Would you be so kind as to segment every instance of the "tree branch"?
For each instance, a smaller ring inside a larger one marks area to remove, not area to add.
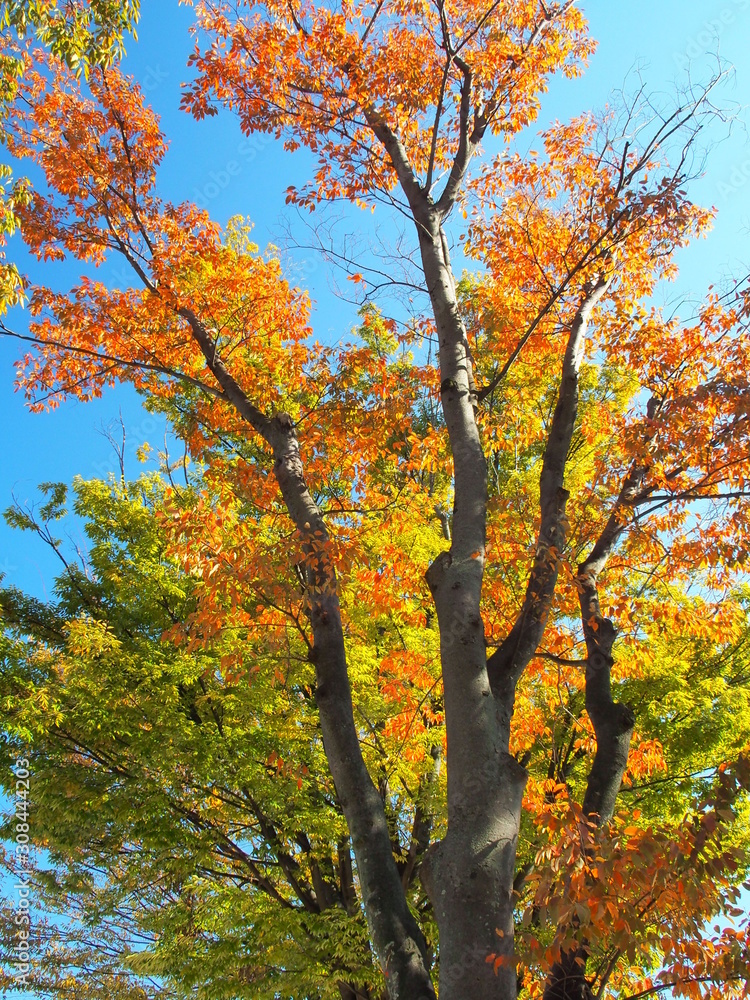
[[[565,515],[568,493],[563,486],[566,465],[578,413],[579,371],[591,312],[609,287],[611,275],[602,274],[596,282],[587,289],[571,327],[563,359],[560,389],[545,449],[540,480],[540,501],[541,521],[537,539],[536,552],[521,611],[508,636],[487,662],[492,690],[506,697],[519,678],[541,641],[558,578],[560,557],[566,542],[567,525]]]

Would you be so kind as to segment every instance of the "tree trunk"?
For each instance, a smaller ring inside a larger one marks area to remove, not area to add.
[[[424,212],[417,221],[422,260],[435,317],[439,345],[441,397],[453,455],[455,488],[451,548],[436,559],[427,574],[439,624],[447,735],[448,829],[445,839],[430,849],[421,874],[434,908],[440,939],[440,999],[448,1000],[515,1000],[516,971],[511,959],[513,948],[513,885],[522,796],[526,778],[525,770],[510,756],[490,686],[480,602],[485,554],[486,466],[474,413],[475,389],[466,334],[459,314],[446,243],[436,212]],[[493,955],[509,959],[495,967]]]
[[[616,635],[613,623],[601,615],[597,590],[597,578],[608,552],[597,552],[602,547],[601,538],[590,557],[578,567],[578,587],[584,634],[588,654],[586,668],[586,707],[595,731],[597,746],[582,805],[585,816],[598,826],[607,823],[613,816],[619,791],[627,766],[629,748],[636,717],[628,706],[614,701],[611,692],[612,649]],[[593,995],[586,978],[589,949],[584,940],[578,948],[564,953],[548,974],[543,1000],[592,1000]]]
[[[513,883],[521,802],[527,774],[511,756],[498,754],[492,775],[478,773],[475,782],[469,784],[456,808],[445,839],[431,848],[422,871],[422,878],[432,902],[439,931],[440,949],[440,970],[439,993],[441,1000],[513,1000],[516,996],[516,970],[512,961],[513,943]],[[502,956],[506,961],[496,967],[493,956]],[[455,812],[464,813],[458,820]]]
[[[274,451],[274,472],[288,509],[302,536],[305,556],[313,556],[308,567],[308,595],[314,642],[310,655],[316,671],[316,696],[326,757],[346,819],[357,864],[360,888],[370,935],[383,970],[392,1000],[434,1000],[426,943],[416,920],[409,910],[394,857],[383,804],[362,757],[354,717],[335,572],[319,542],[329,541],[324,521],[307,488],[297,440],[290,419],[276,417],[270,436]]]

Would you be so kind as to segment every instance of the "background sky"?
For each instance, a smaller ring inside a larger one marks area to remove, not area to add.
[[[304,224],[283,204],[286,187],[304,184],[311,161],[306,153],[287,154],[268,136],[243,137],[233,116],[226,114],[197,123],[179,110],[180,83],[187,78],[192,10],[172,0],[145,0],[137,43],[130,42],[125,68],[139,80],[150,103],[156,108],[172,144],[159,173],[159,188],[165,199],[198,201],[221,223],[238,212],[252,219],[258,244],[281,243],[288,225],[301,243],[305,240]],[[669,93],[690,73],[696,80],[708,76],[717,54],[735,66],[735,76],[720,95],[728,103],[750,105],[750,0],[630,0],[626,7],[603,0],[582,3],[599,46],[583,79],[572,81],[554,77],[537,124],[519,141],[532,146],[541,127],[605,104],[610,96],[639,70],[650,92]],[[13,389],[13,361],[19,356],[19,343],[0,339],[0,424],[5,430],[0,473],[0,511],[12,502],[34,503],[40,481],[71,481],[74,476],[104,476],[117,470],[117,458],[101,431],[123,414],[127,435],[127,475],[139,474],[134,450],[147,439],[156,448],[163,446],[164,424],[143,411],[132,390],[123,388],[106,393],[102,400],[86,404],[71,402],[47,414],[29,414],[22,396]],[[709,284],[731,273],[746,273],[750,260],[750,143],[744,125],[736,123],[730,135],[710,150],[705,175],[690,188],[696,201],[717,207],[719,214],[712,236],[682,253],[679,287],[667,286],[664,296],[701,295]],[[289,255],[290,279],[311,291],[315,304],[315,337],[328,343],[347,335],[356,319],[355,309],[332,294],[330,268],[311,251]],[[3,524],[0,528],[0,569],[8,581],[41,596],[49,593],[56,568],[54,559],[28,536],[12,533]],[[67,289],[78,278],[78,265],[45,265],[43,280]],[[120,263],[101,267],[99,276],[118,286],[130,280]],[[16,244],[10,249],[32,278],[41,272]],[[370,214],[354,212],[353,226],[370,226]],[[12,315],[8,324],[23,333],[25,313]],[[453,267],[462,269],[461,256],[456,252]]]
[[[256,240],[263,248],[269,241],[279,244],[287,227],[304,243],[304,227],[284,206],[284,192],[290,184],[302,185],[309,176],[310,159],[304,153],[286,154],[275,141],[263,136],[243,138],[234,117],[226,114],[198,123],[179,111],[180,83],[190,75],[185,63],[191,46],[188,30],[193,13],[175,0],[144,0],[138,44],[131,42],[125,68],[139,80],[149,101],[157,110],[172,144],[159,175],[161,195],[169,200],[196,200],[222,224],[233,214],[244,214],[254,222]],[[750,0],[631,0],[625,5],[608,0],[582,2],[599,47],[583,79],[572,81],[553,78],[538,121],[520,143],[533,146],[538,129],[602,105],[638,69],[650,92],[670,93],[690,73],[695,80],[707,78],[717,54],[735,67],[734,79],[722,90],[724,102],[750,106]],[[100,431],[123,415],[127,434],[126,473],[135,477],[140,470],[134,450],[147,439],[156,449],[163,446],[164,425],[144,411],[132,391],[118,388],[92,404],[69,403],[48,414],[30,414],[13,388],[13,362],[18,356],[18,343],[0,339],[0,426],[4,431],[0,468],[0,511],[12,502],[34,503],[38,482],[71,481],[76,474],[91,478],[117,472],[117,458]],[[712,236],[682,253],[679,283],[662,291],[663,298],[703,295],[708,285],[731,274],[742,276],[750,269],[750,138],[740,120],[727,138],[717,130],[703,176],[689,189],[697,203],[716,206],[719,212]],[[316,337],[329,343],[347,335],[356,320],[355,308],[332,295],[330,273],[324,262],[309,251],[289,255],[290,279],[309,289],[315,302],[314,324]],[[42,545],[0,524],[0,569],[7,581],[42,597],[49,596],[57,565]],[[66,265],[55,265],[52,279],[48,268],[42,280],[67,288],[79,275]],[[116,263],[100,271],[113,286],[130,280]],[[10,252],[32,277],[40,272],[15,243]],[[8,324],[23,333],[26,316],[17,312]],[[355,213],[352,218],[356,227],[371,223]],[[459,252],[453,254],[456,271],[463,267]]]

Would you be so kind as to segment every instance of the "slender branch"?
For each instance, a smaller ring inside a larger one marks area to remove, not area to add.
[[[529,325],[500,371],[488,384],[479,391],[477,400],[482,401],[490,395],[500,384],[504,380],[513,364],[530,338],[544,318],[549,314],[554,306],[568,289],[576,275],[588,264],[593,262],[609,253],[602,246],[607,236],[611,234],[615,226],[625,215],[624,209],[587,249],[580,259],[567,273],[564,280],[557,286]]]
[[[642,1000],[642,998],[670,990],[677,986],[689,983],[696,983],[717,982],[716,978],[712,976],[703,976],[671,981],[667,983],[660,984],[634,994],[623,996],[621,1000]],[[721,982],[733,982],[740,981],[743,977],[737,975],[722,979]]]
[[[372,15],[360,39],[360,44],[363,45],[369,34],[383,5],[384,0],[379,0],[375,7]]]
[[[435,206],[438,216],[442,219],[446,217],[455,203],[469,165],[473,152],[483,136],[486,126],[475,126],[474,131],[469,136],[469,121],[471,106],[471,92],[473,80],[473,74],[469,66],[461,57],[454,55],[453,61],[463,75],[459,109],[459,144],[446,185]]]
[[[133,368],[169,376],[189,384],[219,399],[228,399],[224,392],[182,372],[163,365],[121,358],[90,349],[80,347],[45,338],[17,333],[6,326],[4,322],[0,321],[0,335],[36,345],[54,347],[68,352],[77,354],[126,368]]]
[[[427,195],[429,195],[432,185],[433,174],[438,141],[439,123],[442,112],[445,90],[451,67],[453,61],[451,57],[448,57],[445,64],[438,99],[436,103],[435,114],[432,130],[432,135],[430,153],[424,188]]]
[[[603,275],[586,291],[570,330],[562,365],[562,377],[556,406],[546,444],[540,480],[540,498],[541,522],[537,537],[536,552],[521,611],[508,636],[487,662],[493,688],[498,691],[502,683],[514,686],[541,641],[549,608],[556,587],[561,556],[565,543],[567,526],[565,516],[568,493],[563,487],[564,476],[578,411],[578,376],[591,312],[609,287],[611,276]],[[506,676],[501,683],[500,673]]]

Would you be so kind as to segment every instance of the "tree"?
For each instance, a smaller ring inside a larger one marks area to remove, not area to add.
[[[237,630],[234,619],[206,641],[197,607],[223,569],[189,573],[170,552],[175,511],[162,480],[153,476],[136,483],[76,482],[73,507],[86,521],[89,546],[84,565],[68,562],[54,535],[66,498],[63,487],[49,488],[50,498],[35,516],[16,508],[8,514],[19,528],[38,533],[62,558],[55,602],[45,605],[9,589],[1,596],[6,639],[1,690],[7,774],[22,742],[33,761],[33,833],[46,852],[33,875],[39,907],[50,921],[35,920],[36,961],[30,983],[37,995],[147,996],[378,996],[383,984],[367,943],[344,819],[326,770],[315,707],[313,670],[302,650],[293,656],[295,626],[278,613],[291,594],[272,576],[253,575],[254,615],[262,613],[265,625],[241,644],[249,670],[236,670]],[[636,945],[641,952],[629,971],[634,983],[668,937],[674,957],[663,981],[673,981],[685,947],[696,947],[694,922],[734,901],[735,866],[743,867],[743,816],[727,823],[736,789],[732,770],[714,789],[714,761],[736,757],[748,734],[747,698],[742,691],[748,632],[745,624],[733,644],[720,644],[703,673],[711,694],[702,701],[689,697],[691,716],[668,732],[661,753],[685,771],[706,773],[703,790],[666,781],[652,758],[648,714],[658,717],[669,696],[684,699],[690,673],[710,659],[692,638],[661,668],[630,682],[630,699],[642,706],[643,744],[630,766],[641,818],[621,821],[610,833],[600,877],[589,886],[583,865],[560,865],[561,852],[581,856],[557,782],[544,778],[550,760],[543,734],[561,723],[560,705],[531,724],[537,790],[527,803],[520,862],[530,871],[519,935],[528,965],[543,968],[552,926],[571,904],[590,906],[589,934],[596,927],[595,959],[611,963],[619,949]],[[431,937],[435,931],[417,869],[427,841],[446,827],[439,706],[429,707],[436,672],[424,659],[419,627],[397,620],[406,647],[385,653],[395,630],[392,611],[368,622],[372,602],[349,614],[358,642],[351,673],[359,718],[367,721],[363,749],[384,797],[396,864],[409,899]],[[728,931],[710,958],[715,981],[730,979],[742,968],[740,944]],[[205,494],[202,488],[181,487],[181,511],[191,516],[193,546],[204,538]],[[227,507],[213,497],[226,522],[224,549],[235,571],[248,547]],[[685,892],[674,892],[677,849],[685,852]],[[192,649],[161,639],[178,624]],[[683,814],[696,793],[706,804],[686,822]],[[632,930],[613,930],[609,906]],[[413,551],[418,529],[413,526],[403,540]],[[541,709],[524,698],[526,720]]]
[[[90,65],[110,64],[123,55],[123,36],[133,30],[139,19],[140,5],[139,0],[78,0],[62,3],[57,0],[4,0],[0,14],[0,22],[5,29],[12,29],[22,37],[30,33],[74,70],[87,73]]]
[[[742,878],[745,860],[726,850],[746,775],[745,729],[729,753],[707,759],[687,797],[676,792],[666,825],[626,805],[623,824],[614,815],[625,778],[632,789],[662,766],[672,722],[688,744],[680,712],[674,718],[646,698],[641,704],[653,735],[641,733],[624,691],[706,670],[706,678],[743,691],[740,651],[746,613],[740,600],[727,597],[748,559],[748,294],[714,292],[683,322],[664,316],[647,302],[657,282],[674,273],[674,251],[705,229],[711,215],[691,204],[684,188],[713,85],[655,109],[641,95],[619,114],[558,125],[545,134],[543,156],[521,158],[506,147],[472,177],[470,164],[481,141],[511,140],[535,115],[539,94],[554,71],[576,74],[590,49],[584,22],[574,4],[355,7],[196,4],[196,79],[188,86],[184,106],[200,118],[222,102],[239,115],[241,128],[282,134],[289,148],[307,145],[320,160],[314,183],[288,199],[311,209],[327,198],[391,203],[413,220],[430,311],[403,327],[369,308],[359,341],[340,351],[311,345],[306,297],[284,282],[278,260],[257,253],[240,221],[221,233],[207,215],[189,204],[173,206],[157,199],[154,173],[165,151],[158,124],[136,90],[113,68],[91,74],[88,93],[54,61],[28,67],[9,121],[9,147],[44,170],[46,190],[34,190],[19,211],[25,242],[39,258],[71,257],[97,264],[110,252],[122,254],[141,287],[114,291],[86,276],[70,293],[30,289],[33,345],[19,380],[37,406],[128,380],[166,413],[205,467],[205,497],[196,508],[172,497],[175,552],[203,583],[187,623],[175,623],[172,641],[219,650],[225,677],[254,672],[255,644],[279,627],[291,661],[306,655],[316,672],[310,695],[353,855],[370,941],[391,998],[434,996],[430,967],[439,948],[440,997],[515,997],[519,983],[546,998],[650,994],[665,988],[648,975],[663,964],[685,991],[739,991],[747,940],[726,936],[701,947],[701,923],[724,906],[719,889]],[[422,749],[406,800],[377,779],[377,764],[366,758],[366,731],[378,745],[401,726],[405,746],[415,724]],[[371,727],[351,690],[363,649],[379,656],[385,691],[405,712]],[[468,212],[467,250],[484,266],[481,276],[456,282],[449,259],[447,220],[456,207]],[[415,911],[393,826],[412,812],[423,907]],[[436,760],[445,755],[447,824],[431,826],[418,812]],[[439,640],[440,677],[430,678],[430,651]],[[419,344],[435,343],[436,365]]]
[[[77,73],[88,74],[90,66],[108,65],[123,55],[123,36],[134,30],[139,18],[139,0],[69,0],[62,4],[55,0],[5,0],[0,6],[0,28],[21,38],[30,37],[47,47]],[[0,163],[0,246],[4,246],[17,228],[13,205],[25,196],[24,185],[14,185],[10,165]],[[4,253],[0,250],[0,314],[23,299],[21,277],[15,265],[6,263]],[[0,122],[7,106],[15,94],[18,76],[22,71],[22,61],[6,52],[0,60]]]
[[[57,995],[74,984],[92,996],[112,996],[116,986],[138,996],[141,982],[151,995],[173,996],[176,982],[188,993],[195,982],[205,996],[236,996],[242,985],[261,996],[312,992],[318,981],[347,977],[362,986],[362,976],[373,975],[364,922],[356,900],[346,830],[327,775],[310,686],[312,670],[304,658],[292,664],[273,639],[256,637],[252,685],[228,678],[233,640],[225,638],[216,649],[192,651],[162,641],[163,632],[188,623],[202,583],[168,556],[163,524],[164,484],[154,477],[132,484],[76,483],[74,508],[88,519],[90,546],[86,568],[69,563],[59,579],[57,604],[45,607],[9,590],[3,597],[4,624],[16,640],[6,648],[3,694],[7,733],[32,733],[36,749],[34,798],[46,829],[37,825],[36,836],[45,843],[54,867],[38,881],[45,912],[79,920],[64,930],[54,923],[38,927],[40,960],[33,984],[37,993]],[[65,491],[55,490],[36,521],[17,509],[13,515],[18,526],[39,532],[56,547],[49,530],[60,513]],[[201,494],[183,488],[183,500],[198,508]],[[97,928],[96,945],[87,928]]]

